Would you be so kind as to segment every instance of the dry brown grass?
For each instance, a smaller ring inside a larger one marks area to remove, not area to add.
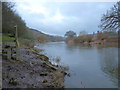
[[[73,39],[75,43],[80,43],[87,42],[91,42],[92,41],[93,35],[86,35],[82,36],[74,37],[74,39]]]

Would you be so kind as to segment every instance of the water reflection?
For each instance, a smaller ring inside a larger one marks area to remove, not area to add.
[[[97,50],[99,54],[100,62],[101,70],[105,73],[106,73],[108,77],[109,77],[112,82],[114,82],[114,85],[115,83],[117,87],[118,85],[118,49],[116,48],[97,48]]]

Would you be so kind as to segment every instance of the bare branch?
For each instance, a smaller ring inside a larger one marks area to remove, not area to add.
[[[118,29],[120,26],[120,1],[118,2],[117,3],[117,4],[112,7],[108,12],[107,10],[107,13],[102,16],[101,21],[101,25],[98,26],[101,28],[103,29],[101,30],[107,30],[108,31],[113,29],[114,30],[118,30]]]

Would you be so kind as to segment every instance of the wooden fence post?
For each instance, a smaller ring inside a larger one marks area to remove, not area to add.
[[[16,47],[16,58],[18,61],[19,57],[19,46],[18,35],[17,24],[15,27],[15,35]]]

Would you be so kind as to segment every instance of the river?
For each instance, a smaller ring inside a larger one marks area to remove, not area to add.
[[[37,48],[44,49],[46,50],[43,53],[50,57],[59,57],[61,60],[61,64],[67,65],[69,68],[68,72],[70,72],[70,77],[66,76],[65,79],[65,88],[117,88],[118,86],[118,77],[117,73],[118,69],[118,48],[116,47],[96,47],[75,45],[69,45],[64,42],[51,42],[43,44],[39,44],[38,43]]]

